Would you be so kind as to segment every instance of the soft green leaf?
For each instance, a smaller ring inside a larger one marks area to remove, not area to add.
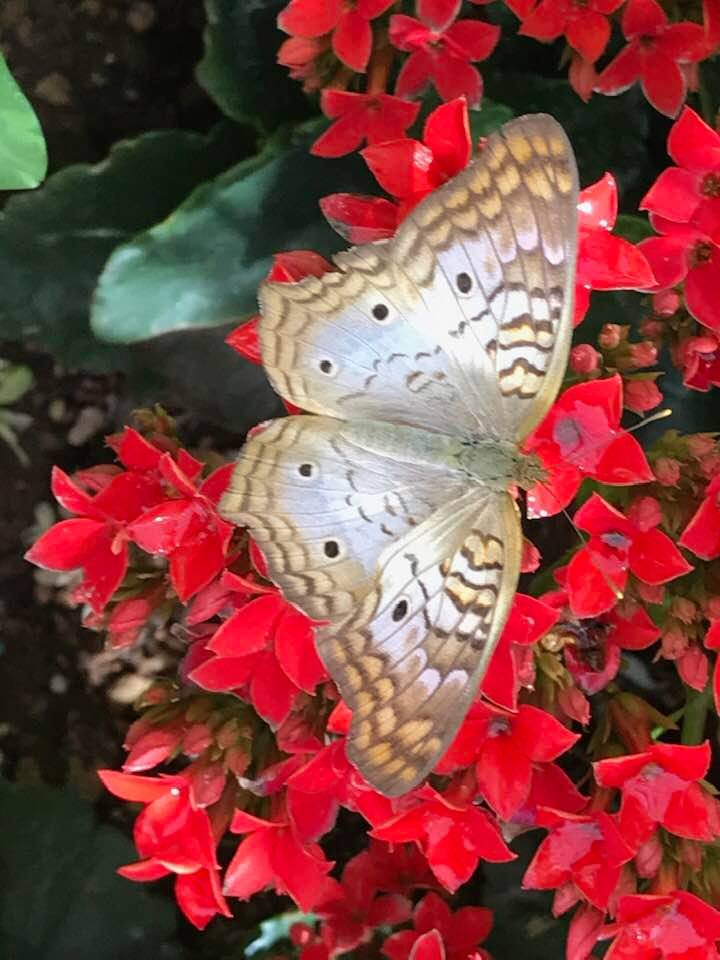
[[[0,861],[3,877],[3,889],[0,901],[0,956],[20,960],[136,960],[176,960],[181,954],[174,935],[178,914],[171,902],[151,893],[148,888],[118,877],[115,868],[137,858],[131,843],[117,828],[95,824],[91,805],[70,792],[42,786],[15,785],[0,781]]]
[[[0,364],[0,406],[6,406],[16,402],[33,386],[34,378],[32,371],[29,367],[22,365],[8,364],[4,365]]]
[[[483,98],[481,110],[473,110],[469,112],[471,135],[474,146],[480,137],[485,137],[513,118],[514,112],[511,107],[493,101],[488,98]]]
[[[642,216],[626,214],[620,214],[617,219],[614,232],[635,244],[655,234],[646,217]]]
[[[50,177],[40,190],[11,197],[0,214],[0,321],[4,336],[30,340],[70,364],[89,369],[126,369],[132,364],[128,353],[98,342],[89,329],[89,308],[92,292],[108,255],[118,245],[167,216],[200,183],[216,175],[247,152],[247,134],[225,124],[208,136],[172,130],[151,133],[116,145],[107,159],[96,165],[71,165]]]
[[[2,56],[0,54],[0,126],[2,133],[0,140],[0,190],[12,190],[34,188],[46,177],[48,158],[44,137],[35,112],[13,78]]]
[[[207,21],[204,56],[196,68],[197,80],[225,113],[234,119],[256,123],[263,129],[272,130],[281,123],[295,122],[308,116],[310,108],[299,83],[290,79],[287,69],[276,64],[276,53],[284,37],[276,25],[277,15],[287,4],[287,0],[205,0]]]
[[[318,198],[335,191],[364,189],[370,184],[362,161],[355,155],[340,161],[329,161],[309,155],[307,138],[293,147],[277,138],[264,153],[235,167],[211,184],[201,187],[169,219],[117,249],[109,260],[96,291],[92,315],[93,328],[98,336],[113,342],[132,343],[167,332],[237,322],[257,309],[257,286],[267,272],[274,252],[310,248],[326,255],[343,245],[320,215]]]

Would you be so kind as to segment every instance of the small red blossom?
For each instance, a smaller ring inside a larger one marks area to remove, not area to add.
[[[238,847],[226,871],[224,886],[225,893],[243,900],[268,887],[272,887],[279,893],[288,893],[303,911],[310,911],[327,897],[329,888],[334,884],[327,876],[334,864],[326,859],[318,845],[311,843],[301,843],[286,816],[281,810],[275,819],[264,820],[237,809],[229,829],[234,833],[247,834]]]
[[[134,824],[134,839],[141,861],[119,868],[118,872],[125,878],[141,882],[158,879],[171,873],[176,875],[175,893],[179,905],[190,922],[202,930],[217,913],[228,917],[232,915],[220,889],[212,825],[207,811],[193,807],[188,779],[183,776],[152,778],[102,769],[98,774],[106,788],[116,796],[129,801],[145,803],[145,807]]]
[[[453,892],[469,879],[481,858],[490,862],[506,862],[515,858],[503,840],[497,825],[487,813],[470,803],[453,803],[429,787],[425,787],[416,793],[419,803],[372,830],[371,836],[393,843],[414,841],[424,854],[435,876],[446,889]]]
[[[77,600],[88,603],[94,613],[101,613],[123,580],[128,566],[128,527],[137,517],[165,497],[160,483],[155,475],[131,471],[104,473],[102,489],[93,495],[57,467],[53,467],[51,484],[52,492],[62,507],[77,516],[56,524],[43,534],[25,555],[27,560],[39,566],[55,570],[83,569],[83,579],[76,593]]]
[[[606,48],[610,35],[610,24],[607,17],[621,5],[622,0],[592,0],[588,3],[583,3],[576,0],[541,0],[523,21],[519,33],[546,42],[552,41],[564,35],[570,45],[587,63],[592,64],[599,58]]]
[[[500,27],[476,20],[462,20],[452,23],[460,9],[460,0],[444,12],[451,14],[441,23],[428,17],[429,4],[420,4],[418,12],[424,21],[401,14],[392,15],[390,22],[390,42],[398,49],[410,53],[398,76],[395,92],[400,97],[416,97],[431,81],[444,101],[465,95],[470,106],[478,107],[482,96],[482,78],[472,62],[484,60],[491,54],[500,36]]]
[[[702,60],[708,53],[706,34],[702,26],[688,22],[670,24],[667,15],[656,0],[629,0],[622,17],[621,27],[628,44],[599,75],[595,89],[606,94],[614,95],[622,92],[639,80],[644,94],[650,103],[660,112],[672,117],[678,113],[687,93],[687,78],[680,65]]]
[[[312,146],[311,153],[324,157],[338,157],[358,149],[365,141],[370,145],[404,137],[407,128],[416,120],[419,109],[419,103],[411,103],[399,97],[384,93],[356,93],[326,88],[321,95],[321,107],[325,115],[334,121]]]
[[[216,506],[230,479],[231,464],[219,468],[198,486],[182,471],[168,453],[159,460],[158,470],[164,481],[180,495],[172,499],[166,499],[137,517],[127,528],[127,535],[143,550],[149,554],[168,558],[170,579],[179,599],[185,601],[216,577],[225,566],[226,554],[234,528],[218,515]]]
[[[314,910],[323,920],[323,939],[331,946],[333,953],[346,953],[371,939],[377,927],[398,925],[409,920],[412,914],[412,906],[409,898],[397,893],[381,894],[379,890],[377,870],[369,851],[363,851],[348,862],[344,868],[338,889],[331,892],[328,904],[319,904]]]
[[[659,825],[676,836],[705,841],[713,839],[720,831],[720,823],[714,799],[698,783],[707,773],[710,761],[710,745],[706,742],[698,746],[685,746],[655,743],[647,751],[627,756],[598,761],[594,765],[595,778],[600,786],[622,790],[619,824],[623,838],[636,850],[645,842]]]
[[[205,648],[212,656],[204,660],[191,670],[190,679],[205,689],[215,691],[241,691],[246,694],[260,715],[275,728],[289,716],[295,696],[302,690],[312,693],[319,682],[326,678],[326,672],[315,651],[313,622],[292,606],[277,592],[256,596],[240,606],[214,633]]]
[[[530,791],[534,764],[549,763],[568,750],[579,738],[547,712],[528,705],[521,705],[516,714],[510,714],[480,702],[472,707],[448,752],[438,768],[439,772],[447,772],[459,765],[464,766],[474,762],[478,786],[486,801],[502,819],[508,820],[525,804]]]
[[[574,497],[585,475],[604,483],[624,485],[647,482],[653,479],[653,473],[637,440],[620,427],[623,405],[623,385],[619,374],[608,378],[585,382],[571,387],[562,394],[526,444],[527,450],[536,454],[550,475],[548,483],[536,483],[528,493],[528,515],[532,517],[550,516],[562,510]]]
[[[614,290],[623,289],[646,290],[654,286],[655,280],[649,264],[641,249],[623,238],[613,235],[618,209],[617,188],[615,178],[607,172],[600,180],[581,191],[578,198],[578,253],[575,289],[574,324],[579,324],[587,312],[591,290]]]
[[[382,947],[382,953],[390,960],[405,960],[414,954],[417,958],[420,952],[418,945],[423,937],[434,931],[440,936],[443,949],[439,955],[450,960],[465,960],[469,957],[478,958],[487,957],[486,951],[477,949],[491,931],[493,918],[490,910],[480,907],[462,907],[453,913],[447,904],[435,892],[430,892],[419,901],[413,912],[413,929],[396,932],[387,938]]]
[[[688,388],[707,393],[713,386],[720,386],[720,343],[715,335],[708,332],[700,336],[691,336],[683,339],[676,350],[674,359],[683,372],[683,384]]]
[[[715,960],[718,956],[716,942],[720,937],[720,912],[698,897],[686,891],[676,890],[663,895],[636,894],[623,896],[619,900],[616,923],[606,932],[615,937],[605,956],[608,960],[699,960]]]
[[[685,107],[670,131],[668,139],[668,152],[677,166],[669,167],[662,172],[640,203],[640,209],[649,211],[653,217],[661,217],[674,223],[705,222],[717,224],[720,216],[720,134],[703,121],[691,108]]]
[[[591,617],[604,613],[613,607],[624,591],[630,571],[645,584],[661,584],[688,573],[692,568],[669,537],[657,529],[656,521],[640,526],[614,508],[595,492],[574,515],[577,527],[591,535],[589,542],[573,556],[566,573],[566,585],[571,609],[577,617]]]
[[[699,557],[706,560],[714,559],[720,555],[720,473],[711,480],[706,489],[705,497],[684,530],[680,538],[679,543]]]
[[[347,194],[333,194],[321,200],[321,208],[331,227],[354,244],[391,237],[408,212],[430,192],[461,171],[469,161],[472,150],[466,99],[460,97],[440,106],[430,113],[425,123],[422,140],[406,138],[392,140],[363,149],[362,156],[381,186],[398,200],[397,204],[379,197],[364,197]]]
[[[623,865],[633,859],[634,851],[626,844],[613,816],[599,810],[586,814],[572,814],[545,808],[538,811],[538,822],[549,829],[548,836],[543,840],[525,874],[522,885],[526,889],[555,889],[569,883],[573,884],[587,902],[601,910],[607,909],[609,900],[617,886]]]
[[[332,33],[332,50],[340,60],[354,71],[365,72],[372,48],[372,30],[370,22],[386,11],[392,4],[394,0],[355,0],[351,5],[340,0],[292,0],[278,18],[278,27],[293,36],[314,39]]]

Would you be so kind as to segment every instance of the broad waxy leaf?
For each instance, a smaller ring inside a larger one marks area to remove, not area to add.
[[[48,162],[47,151],[43,134],[38,120],[32,107],[12,76],[3,58],[0,54],[0,121],[2,129],[0,140],[0,190],[17,190],[37,187],[46,176]]]

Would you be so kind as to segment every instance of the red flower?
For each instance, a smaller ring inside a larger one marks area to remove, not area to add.
[[[553,41],[563,34],[567,41],[582,57],[587,63],[594,63],[606,48],[610,35],[610,24],[606,16],[615,11],[621,4],[623,0],[592,0],[588,3],[584,3],[579,0],[541,0],[523,21],[519,33],[546,42]]]
[[[629,0],[622,17],[622,30],[629,43],[600,74],[595,89],[600,92],[613,95],[618,94],[640,80],[643,92],[651,104],[659,111],[673,118],[677,114],[686,96],[687,80],[679,64],[699,61],[708,54],[707,41],[702,25],[687,22],[670,24],[667,15],[656,0]]]
[[[705,636],[704,643],[707,649],[716,651],[720,651],[720,620],[711,620],[709,627]],[[716,712],[720,713],[720,654],[715,659],[712,682],[715,708]]]
[[[241,810],[236,810],[230,828],[233,833],[248,834],[238,847],[225,874],[224,892],[228,895],[246,899],[267,887],[273,887],[279,893],[288,893],[303,911],[311,911],[327,897],[328,891],[335,884],[327,876],[334,864],[326,859],[317,844],[303,844],[297,837],[285,814],[280,812],[277,818],[269,821],[251,815]]]
[[[591,290],[615,290],[622,289],[645,290],[654,286],[655,278],[645,257],[640,249],[621,237],[611,234],[617,219],[617,189],[614,177],[607,172],[603,178],[580,192],[578,199],[578,250],[574,310],[574,321],[576,325],[581,322],[588,308]]]
[[[674,224],[661,218],[653,218],[654,227],[665,235],[645,239],[638,245],[650,263],[657,282],[657,290],[664,290],[684,282],[683,294],[687,309],[697,321],[715,332],[720,332],[720,308],[716,294],[720,280],[720,220],[714,237],[690,224],[684,225]]]
[[[190,922],[202,930],[216,914],[232,915],[220,889],[214,839],[210,818],[205,810],[193,807],[188,779],[182,776],[153,778],[101,769],[98,774],[106,788],[121,799],[147,804],[135,822],[134,839],[141,861],[119,868],[118,873],[129,879],[142,882],[158,879],[171,873],[176,874],[175,894],[179,905]]]
[[[449,960],[466,960],[470,957],[480,958],[488,955],[477,947],[490,933],[492,926],[492,911],[481,907],[462,907],[453,913],[445,902],[435,892],[430,892],[418,902],[413,913],[413,929],[396,932],[387,938],[382,947],[382,953],[391,960],[406,960],[410,956],[419,957],[422,938],[434,931],[441,937],[442,949],[440,956]]]
[[[691,336],[683,339],[679,345],[674,360],[683,371],[683,383],[686,387],[703,392],[709,391],[712,386],[720,386],[720,344],[714,335],[707,333],[701,336]]]
[[[716,226],[720,223],[720,135],[708,125],[690,107],[686,107],[671,129],[668,139],[668,152],[677,165],[666,169],[662,172],[641,202],[640,209],[649,211],[652,217],[657,216],[676,223],[707,222]],[[695,219],[700,213],[700,221]]]
[[[607,960],[713,960],[719,956],[715,944],[720,937],[720,912],[693,894],[681,889],[665,895],[627,895],[620,898],[616,923],[610,931],[616,936],[605,956]]]
[[[452,23],[460,9],[460,0],[451,6],[444,4],[446,16],[443,22],[428,16],[429,9],[437,4],[421,3],[418,10],[421,20],[401,14],[392,15],[390,22],[390,41],[396,48],[410,53],[398,76],[395,91],[400,97],[413,97],[421,93],[428,83],[433,83],[442,99],[449,100],[464,95],[471,106],[478,106],[482,96],[482,78],[471,62],[484,60],[489,56],[499,39],[500,27],[475,20],[463,20]]]
[[[619,426],[623,407],[621,377],[616,375],[609,378],[581,383],[569,388],[559,398],[526,444],[527,450],[539,456],[543,465],[550,475],[547,483],[537,483],[528,493],[528,516],[535,517],[554,515],[567,505],[575,495],[584,475],[604,483],[623,485],[648,482],[655,477],[637,440]]]
[[[591,535],[589,542],[574,555],[567,569],[566,586],[572,611],[577,617],[592,617],[610,610],[624,591],[630,571],[642,582],[654,585],[664,583],[688,573],[692,568],[669,537],[657,529],[657,517],[637,525],[594,492],[576,513],[574,519],[577,526]]]
[[[523,889],[555,889],[569,883],[573,884],[587,902],[602,910],[607,909],[609,899],[617,887],[623,865],[633,858],[634,852],[626,843],[613,817],[601,811],[584,814],[574,814],[545,808],[538,811],[538,823],[549,828],[550,832],[540,845],[524,876]]]
[[[364,197],[347,194],[333,194],[321,200],[322,211],[334,229],[351,242],[362,243],[392,236],[408,212],[430,192],[464,169],[470,159],[472,150],[467,105],[465,98],[457,98],[435,109],[426,120],[422,141],[408,138],[397,139],[365,148],[361,154],[383,189],[398,199],[397,204],[378,197]]]
[[[635,850],[651,836],[657,824],[679,837],[704,841],[710,840],[718,835],[720,825],[714,799],[697,783],[707,774],[710,761],[710,745],[706,742],[698,746],[685,746],[656,743],[646,752],[599,761],[594,764],[595,779],[601,787],[614,787],[623,791],[618,823],[623,837]]]
[[[311,153],[324,157],[338,157],[357,149],[365,140],[369,145],[403,137],[407,129],[416,119],[419,109],[419,105],[385,93],[363,94],[324,88],[321,95],[321,107],[325,115],[335,122],[312,145]]]
[[[339,0],[291,0],[288,6],[278,17],[278,27],[291,35],[307,38],[317,38],[332,32],[332,48],[337,57],[354,71],[365,72],[372,48],[372,29],[369,22],[384,13],[395,0],[355,0],[351,5]]]
[[[516,714],[509,714],[482,703],[476,703],[470,710],[446,756],[439,766],[439,772],[448,772],[459,765],[465,766],[475,761],[475,773],[478,785],[485,799],[502,819],[509,820],[526,801],[530,791],[534,764],[550,762],[568,750],[579,738],[547,712],[528,705],[521,705]]]
[[[392,843],[415,842],[426,857],[433,872],[443,886],[452,893],[469,879],[481,858],[490,862],[505,862],[516,858],[504,842],[497,826],[487,813],[472,804],[453,803],[428,786],[415,793],[419,801],[417,805],[399,814],[382,825],[373,829],[371,836]]]
[[[258,712],[270,725],[277,726],[287,718],[296,695],[302,690],[312,693],[319,682],[326,678],[325,670],[316,653],[312,621],[285,601],[277,591],[251,599],[242,604],[215,632],[205,647],[213,656],[191,669],[190,679],[205,689],[215,691],[245,691]]]
[[[151,555],[168,557],[171,582],[180,600],[187,600],[219,574],[225,565],[226,553],[234,527],[219,517],[216,505],[229,481],[233,465],[229,464],[218,469],[197,487],[167,453],[159,460],[158,471],[165,481],[181,495],[176,498],[166,500],[137,517],[127,528],[127,535],[143,550]]]
[[[351,859],[344,868],[338,890],[332,892],[328,903],[318,905],[314,910],[323,920],[323,937],[334,953],[346,953],[371,939],[377,927],[398,925],[409,920],[412,912],[412,905],[408,898],[397,893],[383,895],[379,894],[377,869],[369,852],[364,851]]]
[[[708,483],[705,497],[683,532],[679,543],[706,561],[720,556],[720,473]]]
[[[52,492],[62,507],[78,516],[57,523],[42,535],[25,555],[27,560],[42,567],[55,570],[83,569],[83,579],[75,597],[81,602],[87,602],[95,613],[101,613],[123,580],[128,566],[128,525],[165,495],[156,476],[133,472],[119,472],[114,468],[102,474],[102,489],[93,496],[57,467],[53,467],[51,484]]]

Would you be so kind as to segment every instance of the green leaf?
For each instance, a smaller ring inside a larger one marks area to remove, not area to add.
[[[301,144],[287,145],[287,138],[278,138],[260,155],[239,165],[212,183],[199,188],[169,219],[117,249],[109,260],[98,285],[92,311],[92,326],[98,336],[115,343],[132,343],[172,331],[237,322],[257,309],[257,286],[268,271],[273,253],[293,249],[312,249],[326,255],[344,245],[321,217],[317,200],[332,191],[372,189],[361,159],[354,155],[337,162],[310,156],[307,136]]]
[[[38,120],[32,107],[13,78],[2,56],[0,54],[0,123],[2,130],[0,141],[0,190],[27,189],[37,187],[46,176],[48,159],[44,137]]]
[[[287,4],[286,0],[205,0],[207,23],[205,34],[205,52],[196,69],[196,79],[227,115],[237,120],[256,123],[261,129],[272,130],[282,123],[297,122],[310,114],[310,108],[298,82],[291,80],[286,69],[276,64],[276,53],[285,36],[277,28],[277,15]]]
[[[31,369],[25,365],[7,364],[0,360],[0,406],[8,406],[18,401],[34,385],[34,377]]]
[[[512,108],[502,103],[495,102],[484,97],[480,111],[474,110],[469,111],[471,135],[473,146],[480,137],[485,137],[513,118],[514,112]]]
[[[270,918],[260,923],[260,934],[246,946],[244,953],[247,958],[270,950],[289,937],[289,931],[294,924],[301,923],[312,925],[317,921],[316,915],[299,911],[290,911]]]
[[[655,234],[646,217],[628,214],[620,214],[617,219],[614,232],[618,234],[634,244],[638,243],[643,240]]]
[[[0,323],[5,337],[30,340],[69,364],[87,369],[127,369],[132,366],[129,353],[98,342],[89,329],[89,308],[91,295],[107,257],[116,246],[169,215],[197,184],[214,176],[247,152],[247,134],[225,123],[207,136],[173,130],[154,132],[115,145],[107,159],[94,166],[84,164],[68,167],[50,177],[40,190],[11,197],[0,214]]]
[[[0,910],[0,956],[28,960],[126,960],[131,957],[135,960],[179,960],[180,950],[174,936],[178,915],[173,905],[145,887],[120,878],[115,872],[118,866],[137,859],[130,841],[114,827],[96,825],[91,805],[70,792],[43,786],[14,785],[0,780],[0,821],[6,826],[0,833],[0,860],[4,878]]]

